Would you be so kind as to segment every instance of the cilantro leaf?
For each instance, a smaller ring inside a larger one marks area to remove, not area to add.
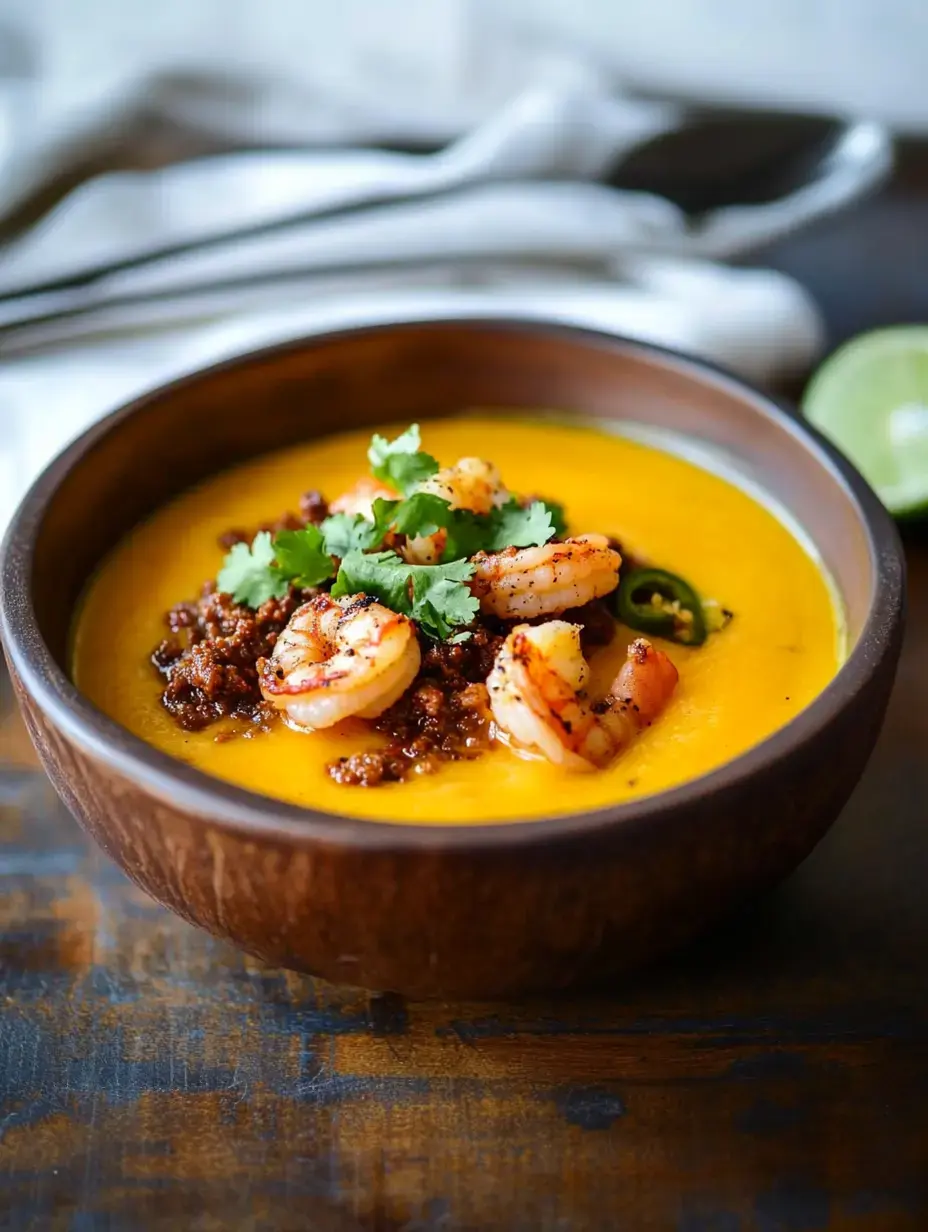
[[[257,608],[270,599],[284,597],[292,584],[302,588],[317,585],[334,574],[334,562],[324,549],[322,532],[316,526],[308,526],[302,530],[278,532],[273,538],[268,531],[258,532],[250,546],[243,543],[235,544],[225,558],[217,579],[217,586],[221,592],[231,594],[235,602]]]
[[[474,574],[474,567],[465,559],[435,566],[417,566],[412,576],[413,605],[411,615],[426,632],[442,640],[450,636],[457,626],[466,625],[473,621],[479,609],[479,603],[465,583]]]
[[[217,577],[217,586],[221,592],[231,594],[235,602],[256,608],[271,598],[281,598],[287,593],[289,583],[282,573],[274,567],[275,549],[269,532],[259,532],[250,546],[244,543],[235,544],[225,558],[223,566]]]
[[[374,525],[359,514],[338,513],[330,516],[323,521],[321,528],[324,539],[325,551],[331,556],[342,558],[354,550],[365,550],[376,545],[381,540],[373,538]]]
[[[444,562],[462,558],[469,558],[486,549],[489,519],[465,510],[454,510],[447,531],[447,539],[443,557]]]
[[[444,499],[428,493],[416,493],[395,507],[394,524],[396,530],[411,537],[434,534],[439,529],[446,531],[447,539],[442,559],[446,562],[474,556],[479,551],[496,552],[511,546],[518,547],[541,545],[552,539],[557,532],[552,512],[544,502],[536,501],[525,509],[513,498],[487,515],[479,515],[467,510],[455,509]]]
[[[453,519],[453,512],[448,501],[436,495],[425,492],[416,492],[403,501],[394,504],[389,513],[393,524],[398,532],[410,537],[429,536],[448,526]],[[385,507],[389,502],[380,502]]]
[[[411,605],[408,590],[408,574],[399,567],[405,564],[396,553],[388,551],[367,554],[357,550],[351,552],[343,559],[331,593],[333,598],[360,593],[371,595],[395,611],[408,615]]]
[[[373,437],[368,452],[368,457],[374,477],[390,485],[405,495],[414,489],[421,482],[439,470],[439,464],[435,458],[420,450],[420,434],[418,425],[414,424],[392,442],[376,433]]]
[[[560,537],[565,535],[567,530],[567,520],[564,506],[559,502],[546,499],[542,502],[547,509],[550,515],[555,536]]]
[[[381,545],[391,530],[413,537],[435,534],[449,519],[450,507],[446,501],[427,493],[415,493],[404,501],[377,498],[373,503],[373,517],[371,521],[362,516],[342,513],[332,515],[322,523],[326,552],[341,559],[354,550],[368,551]]]
[[[333,597],[362,593],[375,597],[386,606],[415,620],[428,635],[438,639],[446,638],[456,627],[470,623],[477,614],[479,603],[465,583],[473,576],[474,567],[468,560],[459,560],[444,564],[425,566],[408,564],[394,552],[367,553],[356,550],[343,559],[332,593]]]
[[[374,595],[392,609],[415,618],[430,636],[445,639],[455,627],[472,621],[479,606],[464,583],[474,572],[468,562],[477,552],[544,544],[554,536],[557,512],[541,501],[524,508],[514,499],[486,516],[455,508],[436,494],[415,492],[403,500],[375,500],[372,521],[359,515],[333,514],[319,527],[310,525],[302,529],[258,534],[251,545],[236,544],[226,557],[216,583],[222,591],[232,594],[235,601],[256,608],[269,599],[283,597],[291,585],[304,588],[318,585],[333,575],[336,557],[343,561],[333,594],[365,592]],[[391,530],[414,539],[444,531],[446,537],[441,566],[410,566],[392,551],[371,552],[382,544]]]
[[[394,525],[394,516],[403,503],[399,500],[387,500],[383,498],[376,498],[373,503],[373,522],[369,524],[370,528],[368,548],[373,548],[383,543],[385,538]]]
[[[316,586],[332,576],[335,563],[325,549],[323,531],[315,525],[308,525],[301,530],[284,530],[277,533],[273,540],[273,548],[278,570],[292,584],[302,588]]]
[[[484,550],[492,552],[499,551],[511,546],[522,547],[542,545],[552,539],[556,533],[551,513],[544,503],[537,501],[524,509],[514,498],[490,515],[490,524]]]
[[[445,562],[474,555],[481,547],[487,530],[481,524],[484,520],[468,511],[453,509],[447,500],[431,493],[416,492],[401,502],[394,502],[391,509],[388,502],[375,502],[375,518],[379,514],[378,506],[383,506],[382,514],[388,530],[391,525],[398,532],[412,538],[431,536],[442,530],[446,532],[446,540],[442,558]]]
[[[331,517],[323,526],[328,551],[342,558],[351,550],[369,550],[381,545],[391,530],[410,538],[427,537],[444,530],[446,538],[442,559],[445,563],[463,558],[470,558],[480,551],[499,551],[510,546],[519,547],[544,544],[555,535],[552,515],[544,503],[538,501],[525,509],[514,499],[487,515],[479,515],[467,510],[453,508],[447,500],[433,493],[415,492],[401,501],[377,499],[373,506],[373,521],[336,515],[340,522]]]

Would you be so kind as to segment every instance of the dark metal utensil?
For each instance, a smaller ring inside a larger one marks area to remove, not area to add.
[[[616,188],[654,193],[672,201],[691,217],[728,205],[758,205],[790,194],[819,177],[827,160],[832,156],[848,131],[849,123],[835,118],[754,112],[734,111],[692,114],[687,122],[676,130],[658,134],[635,147],[604,178]]]

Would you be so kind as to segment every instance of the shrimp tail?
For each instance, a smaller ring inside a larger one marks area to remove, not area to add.
[[[543,757],[570,770],[588,770],[606,767],[633,739],[639,731],[653,722],[670,699],[677,682],[677,670],[667,656],[642,638],[633,643],[609,694],[600,703],[590,704],[583,689],[589,670],[581,651],[577,626],[563,621],[550,621],[537,626],[518,625],[502,645],[488,682],[494,719],[503,740],[526,755]]]

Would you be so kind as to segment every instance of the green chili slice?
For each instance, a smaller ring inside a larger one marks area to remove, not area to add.
[[[633,630],[648,633],[686,645],[700,646],[707,638],[706,622],[700,598],[690,584],[675,574],[656,568],[637,568],[622,576],[616,593],[615,606],[616,614],[621,621]]]

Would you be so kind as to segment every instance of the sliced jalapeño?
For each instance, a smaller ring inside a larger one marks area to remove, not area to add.
[[[707,626],[700,598],[690,584],[679,576],[662,569],[642,567],[634,569],[621,577],[615,600],[615,610],[619,620],[635,631],[652,634],[684,645],[699,646],[707,639]]]

